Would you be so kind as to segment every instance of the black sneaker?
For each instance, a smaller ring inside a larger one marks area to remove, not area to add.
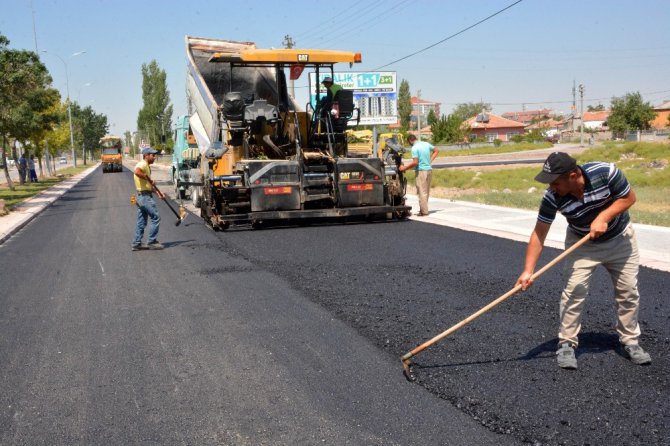
[[[131,250],[134,251],[138,251],[142,249],[142,246],[140,245],[132,245]]]
[[[556,353],[557,357],[558,366],[562,368],[567,369],[573,370],[578,368],[575,353],[575,348],[569,343],[568,342],[560,344],[559,348]]]
[[[164,249],[164,245],[157,241],[156,241],[149,243],[145,246],[147,246],[147,249],[155,250],[159,250]]]

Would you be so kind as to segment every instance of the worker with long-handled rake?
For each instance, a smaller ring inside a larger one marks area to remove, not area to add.
[[[531,276],[542,249],[546,235],[557,212],[563,214],[567,220],[566,246],[573,245],[581,236],[588,235],[593,241],[571,257],[566,266],[567,282],[561,296],[560,309],[559,347],[557,351],[558,366],[565,369],[577,369],[576,352],[582,312],[593,272],[600,264],[608,271],[614,284],[617,313],[616,329],[625,354],[634,364],[643,365],[651,363],[651,356],[639,346],[640,328],[638,321],[639,295],[637,284],[639,267],[639,255],[635,233],[631,224],[628,210],[636,201],[635,193],[621,170],[611,163],[593,162],[578,166],[576,160],[562,152],[554,152],[546,159],[542,171],[534,179],[549,185],[541,203],[537,223],[529,241],[524,269],[516,283],[525,289],[532,284]]]
[[[134,181],[137,193],[135,201],[137,208],[137,216],[135,232],[135,236],[132,244],[132,250],[135,251],[142,249],[163,249],[164,247],[157,239],[160,222],[160,216],[153,195],[154,190],[161,199],[165,200],[166,196],[156,187],[155,182],[151,177],[151,169],[150,165],[154,163],[157,151],[151,148],[144,148],[142,151],[142,160],[138,162],[134,170]],[[148,241],[145,246],[141,243],[145,228],[149,219],[151,220],[148,237]],[[166,200],[165,202],[178,218],[176,225],[179,225],[183,219],[172,207]]]
[[[578,166],[575,159],[563,152],[555,152],[546,159],[542,171],[535,177],[536,181],[549,185],[541,204],[537,222],[529,242],[524,269],[514,288],[463,320],[402,356],[401,360],[406,378],[412,382],[415,378],[411,368],[411,358],[467,324],[518,292],[526,289],[541,275],[564,258],[569,258],[566,268],[567,283],[561,297],[560,308],[561,327],[559,331],[558,366],[565,369],[577,369],[575,351],[581,326],[581,314],[593,272],[598,265],[603,265],[611,275],[614,285],[618,319],[616,328],[625,354],[635,364],[642,365],[651,364],[651,356],[641,348],[638,341],[641,333],[638,321],[639,301],[637,278],[639,267],[639,254],[634,231],[627,210],[635,203],[635,194],[624,175],[614,164],[595,162]],[[568,222],[565,251],[538,271],[535,268],[551,225],[557,212],[563,213]]]

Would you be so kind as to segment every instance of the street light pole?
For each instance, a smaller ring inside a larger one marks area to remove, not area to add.
[[[64,65],[66,77],[66,86],[67,96],[68,110],[68,114],[70,133],[71,150],[73,166],[76,167],[76,156],[74,142],[73,133],[73,129],[70,98],[69,91],[69,77],[67,64],[65,60],[60,56],[54,53],[49,52],[45,50],[41,52],[53,55],[60,59]],[[87,51],[80,51],[73,54],[69,57],[74,57],[85,53]]]
[[[584,88],[584,84],[579,84],[580,102],[580,147],[584,147],[584,129],[583,106]]]

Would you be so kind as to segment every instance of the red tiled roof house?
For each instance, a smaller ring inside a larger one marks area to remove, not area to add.
[[[670,127],[668,119],[670,115],[670,100],[669,100],[653,108],[656,113],[656,118],[650,122],[651,127],[657,129],[661,129]]]
[[[503,141],[510,141],[512,136],[524,133],[525,124],[502,117],[491,113],[481,113],[465,121],[464,125],[470,127],[470,138],[473,139],[477,137],[484,137],[487,141],[492,142],[496,139]]]

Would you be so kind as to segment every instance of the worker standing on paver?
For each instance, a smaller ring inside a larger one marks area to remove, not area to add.
[[[322,99],[322,109],[324,112],[328,112],[333,108],[333,103],[337,102],[338,98],[338,94],[343,88],[338,84],[334,83],[332,77],[327,77],[321,82],[326,89],[326,98]]]
[[[163,249],[164,246],[157,240],[157,235],[159,230],[160,216],[153,195],[154,188],[161,199],[165,199],[164,194],[154,187],[156,182],[151,178],[151,170],[150,166],[155,160],[155,155],[159,152],[149,147],[142,149],[142,160],[138,162],[134,170],[134,181],[137,193],[136,205],[137,207],[137,216],[135,232],[135,237],[132,243],[132,250],[137,251],[145,247],[148,249]],[[143,246],[141,242],[147,222],[150,217],[151,225],[149,230],[147,246]]]
[[[560,299],[560,325],[557,358],[559,367],[567,369],[577,369],[576,351],[581,324],[581,317],[593,272],[598,265],[603,265],[610,275],[614,286],[618,320],[616,327],[619,337],[628,358],[635,364],[642,365],[651,363],[651,356],[639,346],[640,328],[638,321],[639,305],[638,285],[639,255],[635,233],[627,210],[637,201],[635,194],[623,173],[613,163],[591,162],[578,167],[575,159],[563,152],[553,152],[545,162],[542,171],[534,179],[549,185],[541,202],[537,223],[531,235],[527,250],[524,269],[517,282],[525,291],[532,283],[531,278],[543,247],[545,239],[557,212],[563,213],[568,223],[565,242],[567,248],[589,233],[592,240],[575,251],[566,261],[565,275],[566,283]]]
[[[405,165],[404,164],[399,166],[400,173],[415,167],[417,194],[419,198],[419,206],[420,210],[417,216],[427,216],[429,211],[428,205],[432,175],[432,168],[431,164],[438,155],[438,149],[431,144],[423,141],[419,141],[415,135],[410,134],[407,139],[412,146],[411,151],[412,161]]]

